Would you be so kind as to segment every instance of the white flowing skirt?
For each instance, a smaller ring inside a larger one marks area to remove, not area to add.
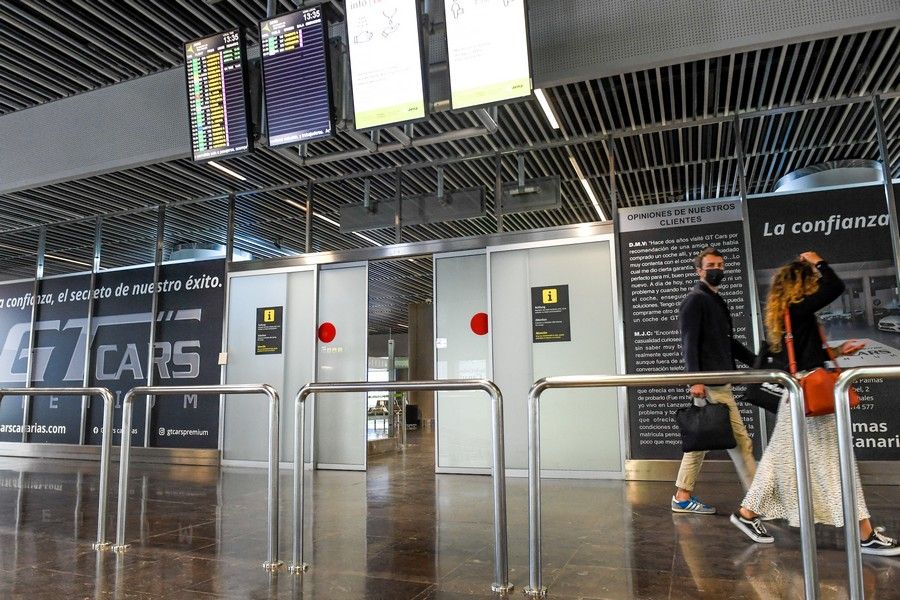
[[[768,519],[786,519],[792,527],[800,525],[792,432],[792,416],[788,401],[785,397],[781,402],[773,434],[758,466],[755,477],[742,503],[744,507]],[[806,417],[810,476],[813,508],[815,522],[839,527],[843,526],[842,498],[836,420],[834,414],[815,417]],[[855,492],[859,519],[869,518],[855,459],[854,470]]]

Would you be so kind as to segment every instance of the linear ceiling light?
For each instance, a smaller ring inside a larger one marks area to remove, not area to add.
[[[553,129],[560,129],[559,124],[542,89],[535,89],[535,94],[541,107],[542,108],[549,123]]]
[[[569,158],[570,162],[582,186],[585,190],[601,221],[606,221],[608,219],[599,203],[589,182],[582,171],[573,154],[569,154]]]
[[[207,164],[227,174],[228,175],[241,181],[247,181],[246,177],[227,167],[218,163],[210,160]]]

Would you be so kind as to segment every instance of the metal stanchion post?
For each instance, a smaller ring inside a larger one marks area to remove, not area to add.
[[[295,399],[294,417],[295,427],[294,450],[293,512],[294,524],[294,531],[292,547],[292,562],[288,569],[290,573],[297,574],[305,571],[310,567],[303,559],[303,538],[305,507],[304,474],[305,450],[305,402],[307,394],[298,393]]]
[[[264,386],[263,392],[269,397],[269,435],[268,458],[268,494],[267,499],[268,521],[267,527],[268,537],[268,544],[267,559],[263,566],[268,572],[277,571],[282,566],[282,562],[278,560],[279,520],[279,493],[280,443],[280,400],[277,392],[271,386]]]
[[[356,392],[371,392],[479,390],[486,392],[490,396],[492,405],[492,439],[493,449],[492,474],[494,513],[495,579],[491,586],[492,592],[507,593],[514,589],[508,578],[508,548],[503,420],[502,393],[493,382],[486,380],[444,380],[438,381],[371,382],[345,382],[311,383],[300,389],[295,397],[295,414],[294,515],[294,535],[292,573],[301,573],[309,567],[303,560],[304,515],[303,510],[303,435],[305,399],[315,393]]]
[[[125,552],[128,547],[125,540],[125,532],[127,508],[127,484],[129,467],[130,437],[123,434],[131,429],[134,398],[139,395],[177,395],[189,393],[200,394],[265,394],[269,402],[268,488],[267,502],[268,516],[268,543],[267,558],[262,567],[269,571],[278,571],[283,564],[278,559],[279,470],[280,447],[280,409],[278,392],[269,384],[236,384],[232,385],[144,387],[136,387],[127,392],[123,400],[122,437],[120,465],[116,542],[112,549],[117,552]]]
[[[94,550],[106,550],[111,544],[106,539],[109,475],[112,448],[114,397],[108,389],[97,390],[104,403],[101,442],[101,457],[98,494],[99,498],[98,521],[97,540],[93,546]]]
[[[547,588],[542,585],[541,526],[541,514],[540,443],[539,398],[545,387],[539,382],[532,387],[528,400],[528,499],[529,521],[529,585],[524,589],[525,594],[533,597],[544,598],[547,593]]]
[[[808,445],[807,430],[803,393],[797,381],[791,376],[779,382],[788,389],[791,410],[793,442],[795,460],[796,478],[801,536],[801,544],[805,591],[807,600],[818,598],[818,581],[812,497],[809,474]]]
[[[0,388],[0,398],[10,395],[18,395],[26,398],[41,395],[51,395],[79,397],[90,395],[100,396],[104,403],[103,422],[103,432],[101,438],[101,451],[99,475],[99,496],[97,540],[91,546],[96,550],[106,550],[110,544],[106,540],[106,530],[108,499],[108,485],[111,454],[111,444],[114,398],[111,392],[105,388],[88,387],[72,388],[30,388]]]
[[[835,386],[835,414],[837,429],[843,508],[844,528],[848,570],[850,600],[864,600],[864,593],[862,575],[862,566],[859,519],[856,502],[854,459],[852,440],[852,428],[848,394],[849,388],[853,381],[867,375],[872,369],[851,368],[841,373]],[[900,368],[882,367],[882,369],[891,369],[900,376]]]
[[[669,373],[629,375],[568,376],[543,378],[535,382],[528,395],[528,425],[529,453],[528,480],[529,508],[529,585],[524,592],[531,597],[544,597],[548,593],[541,580],[541,509],[540,486],[540,399],[542,392],[552,388],[649,387],[660,385],[687,385],[697,383],[714,384],[776,382],[787,387],[791,398],[795,455],[796,462],[804,573],[805,600],[818,599],[818,578],[815,557],[815,542],[813,525],[806,438],[806,427],[802,391],[796,381],[786,372],[773,370],[691,373]]]
[[[503,414],[502,395],[500,389],[492,382],[485,381],[484,388],[491,398],[492,447],[493,454],[492,467],[492,477],[494,497],[495,570],[495,580],[492,586],[492,592],[509,592],[513,590],[513,585],[509,583],[508,574],[508,535],[506,501],[505,468],[505,448]]]

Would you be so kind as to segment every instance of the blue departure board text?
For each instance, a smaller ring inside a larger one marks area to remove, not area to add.
[[[328,72],[326,25],[320,8],[316,7],[287,14],[260,23],[261,52],[263,73],[263,84],[269,145],[276,146],[299,143],[324,138],[332,134],[331,105]]]

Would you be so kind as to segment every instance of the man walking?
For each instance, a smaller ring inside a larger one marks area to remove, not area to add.
[[[735,370],[735,358],[751,367],[755,359],[755,354],[733,338],[732,320],[727,304],[718,292],[724,276],[725,263],[723,255],[715,248],[707,247],[694,260],[699,280],[681,304],[679,318],[683,355],[687,372]],[[731,425],[737,446],[729,452],[744,488],[748,488],[755,474],[756,464],[750,439],[734,399],[731,385],[708,386],[694,383],[689,390],[693,398],[728,405]],[[681,513],[714,514],[717,509],[702,502],[692,495],[706,452],[684,452],[676,483],[676,491],[671,502],[671,511]]]

